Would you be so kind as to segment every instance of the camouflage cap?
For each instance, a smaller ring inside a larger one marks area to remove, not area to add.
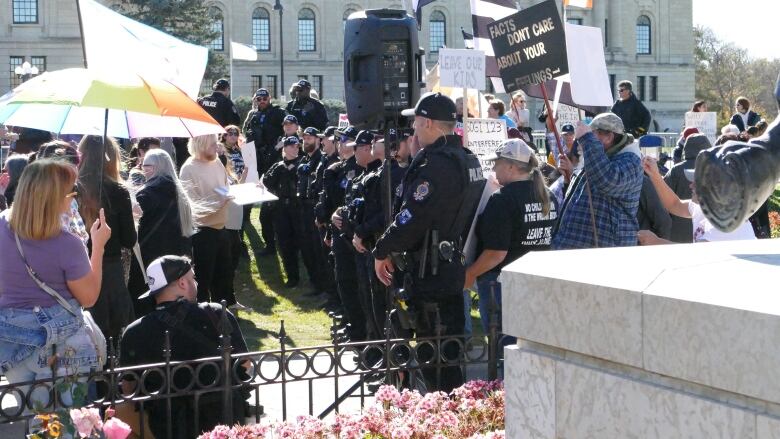
[[[602,113],[596,116],[592,121],[590,125],[591,130],[602,130],[620,134],[624,134],[625,130],[623,122],[615,113],[608,112],[606,113]]]

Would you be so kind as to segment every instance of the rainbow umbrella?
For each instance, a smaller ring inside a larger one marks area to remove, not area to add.
[[[126,72],[107,72],[76,68],[45,73],[24,83],[0,98],[0,124],[40,129],[60,134],[106,135],[114,137],[127,138],[151,136],[166,137],[192,137],[201,135],[223,133],[224,129],[190,97],[170,82]]]

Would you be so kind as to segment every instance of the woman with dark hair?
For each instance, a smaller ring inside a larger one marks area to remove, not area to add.
[[[17,154],[10,157],[6,160],[5,169],[9,177],[9,182],[5,190],[4,195],[6,202],[9,207],[13,204],[15,197],[18,183],[23,171],[28,164],[28,156],[26,155]]]
[[[751,102],[746,98],[741,96],[736,99],[735,105],[736,113],[733,114],[729,123],[734,125],[739,129],[740,133],[745,132],[749,127],[757,124],[761,119],[760,115],[755,112],[750,110]]]
[[[706,101],[701,100],[694,102],[694,103],[692,107],[691,112],[707,112],[708,110],[707,106]]]
[[[85,136],[78,145],[81,158],[78,181],[78,198],[80,213],[85,223],[90,224],[96,219],[99,209],[104,209],[107,224],[114,231],[106,244],[103,260],[103,281],[99,298],[91,310],[95,320],[107,338],[112,337],[117,340],[125,326],[134,320],[132,301],[124,279],[124,271],[121,253],[122,248],[132,249],[137,238],[132,212],[130,193],[121,181],[119,174],[121,160],[119,147],[113,139],[106,138],[105,144],[101,136]]]
[[[514,121],[505,114],[505,106],[504,102],[498,99],[495,99],[490,101],[488,109],[488,117],[492,119],[501,119],[505,120],[507,128],[516,128],[517,126]]]
[[[478,251],[477,259],[467,268],[464,289],[472,287],[476,279],[479,296],[479,307],[483,328],[487,334],[490,314],[490,303],[494,300],[499,317],[501,304],[501,284],[497,279],[502,268],[530,251],[548,249],[552,238],[552,230],[557,218],[557,202],[546,186],[534,150],[520,139],[508,139],[495,154],[483,160],[494,161],[494,169],[498,182],[503,187],[491,195],[483,212],[478,219],[476,232]]]

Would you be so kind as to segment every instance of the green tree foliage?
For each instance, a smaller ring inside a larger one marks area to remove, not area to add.
[[[773,94],[775,84],[780,68],[780,60],[754,59],[748,56],[747,50],[719,39],[711,29],[704,27],[695,27],[694,32],[696,44],[695,50],[696,72],[696,98],[707,102],[709,109],[718,113],[718,126],[724,125],[735,111],[734,104],[738,96],[745,96],[752,102],[751,109],[761,114],[766,120],[771,121],[777,114],[777,104]]]
[[[215,18],[214,14],[203,0],[122,0],[119,6],[119,12],[128,17],[146,24],[192,44],[206,46],[218,36],[212,25]],[[213,80],[227,75],[227,64],[223,55],[209,49],[209,56],[206,71],[204,76],[210,84]]]

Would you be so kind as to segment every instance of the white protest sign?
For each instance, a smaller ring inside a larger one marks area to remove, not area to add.
[[[260,183],[260,178],[258,173],[258,169],[256,153],[254,142],[249,142],[241,146],[241,152],[247,171],[246,183]]]
[[[230,201],[233,203],[240,206],[279,200],[276,196],[266,190],[265,188],[254,183],[245,183],[241,184],[237,184],[224,187],[215,188],[214,191],[223,196],[230,196],[234,198]]]
[[[691,111],[685,113],[685,127],[694,127],[698,129],[700,133],[702,133],[706,135],[712,144],[714,144],[717,138],[717,130],[716,132],[717,118],[715,112],[689,112]]]
[[[556,123],[559,133],[562,131],[562,127],[567,124],[575,126],[580,119],[580,110],[575,107],[559,103],[556,114],[557,119]]]
[[[501,119],[468,119],[465,123],[465,130],[467,133],[467,148],[473,152],[481,161],[484,173],[492,170],[492,163],[483,162],[483,158],[493,153],[500,148],[507,136],[506,122]]]
[[[347,114],[339,114],[338,126],[337,127],[339,130],[347,128],[350,125]]]
[[[462,88],[483,90],[485,86],[485,53],[482,51],[467,49],[454,49],[440,48],[439,53],[440,85],[446,87]]]

